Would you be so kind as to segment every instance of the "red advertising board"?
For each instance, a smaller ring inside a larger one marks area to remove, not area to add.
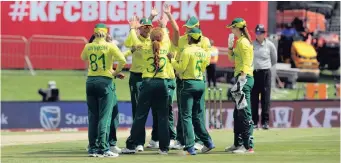
[[[139,16],[149,16],[152,7],[155,6],[161,13],[163,2],[141,1],[131,1],[127,2],[121,1],[102,1],[98,2],[92,1],[85,1],[81,2],[75,1],[69,1],[65,2],[59,1],[37,1],[33,2],[21,1],[13,2],[1,2],[1,22],[2,26],[1,35],[21,35],[29,39],[33,35],[83,36],[89,38],[96,23],[103,22],[107,24],[111,33],[122,39],[126,37],[129,31],[129,27],[127,20],[135,14]],[[215,41],[215,46],[223,47],[227,47],[227,37],[230,30],[224,27],[236,17],[241,17],[246,20],[252,36],[254,36],[252,31],[259,22],[267,26],[268,14],[267,10],[268,2],[249,2],[245,1],[241,2],[223,1],[218,2],[212,1],[174,1],[168,2],[171,6],[173,15],[180,27],[182,26],[187,19],[191,16],[199,17],[201,27],[205,36]],[[65,64],[55,63],[50,59],[45,55],[52,56],[51,52],[39,51],[38,47],[33,50],[29,53],[33,67],[40,69],[48,68],[57,69],[64,69]],[[62,46],[54,49],[53,57],[57,57],[61,54],[77,58],[67,63],[75,65],[74,69],[84,68],[84,64],[80,64],[78,59],[82,48],[76,47],[76,50],[61,50]],[[219,60],[218,65],[224,67],[232,65],[224,55]],[[10,62],[4,58],[2,65],[3,68],[9,67]],[[181,28],[181,34],[185,29]],[[66,66],[68,70],[70,66]],[[159,18],[158,16],[154,21]]]

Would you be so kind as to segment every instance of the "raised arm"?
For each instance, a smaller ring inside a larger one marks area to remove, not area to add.
[[[152,8],[151,14],[148,19],[152,21],[153,21],[153,20],[158,14],[158,12],[155,6]]]
[[[171,10],[169,5],[165,3],[164,6],[164,12],[167,16],[172,26],[173,32],[172,43],[176,46],[178,46],[178,41],[180,36],[179,29],[178,25],[171,14]]]
[[[137,34],[136,30],[140,25],[140,24],[137,17],[135,16],[133,16],[129,21],[130,27],[130,31],[128,36],[124,43],[125,46],[128,47],[136,46],[140,44],[141,43],[137,36]]]
[[[234,34],[230,33],[228,39],[228,56],[229,60],[234,62],[235,59],[234,58],[233,45],[234,47]]]
[[[168,19],[166,15],[164,14],[163,13],[161,17],[158,21],[159,25],[159,27],[161,27],[164,34],[163,41],[168,43],[172,42],[170,40],[169,33],[167,27]]]

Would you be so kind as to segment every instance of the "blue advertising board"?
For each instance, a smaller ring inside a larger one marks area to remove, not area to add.
[[[45,129],[68,128],[84,128],[88,127],[88,112],[86,103],[81,101],[77,102],[57,102],[53,103],[37,102],[1,102],[1,129],[36,129],[41,128]],[[132,121],[131,102],[118,102],[119,114],[119,127],[131,127],[133,120]],[[151,127],[152,123],[151,112],[150,112],[146,123],[146,127]]]

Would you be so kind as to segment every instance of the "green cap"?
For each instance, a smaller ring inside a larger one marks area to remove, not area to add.
[[[201,35],[202,37],[202,31],[198,28],[194,27],[196,28],[191,28],[187,33],[189,36],[197,40]]]
[[[185,26],[189,28],[193,28],[200,25],[199,22],[199,20],[195,17],[193,16],[189,18],[186,22],[184,26]]]
[[[97,24],[96,23],[95,28],[107,28],[107,26],[105,24],[101,23]]]
[[[146,18],[142,18],[140,21],[140,24],[143,26],[149,25],[152,26],[152,21]]]
[[[233,22],[225,27],[229,28],[242,28],[246,27],[246,21],[242,18],[236,18],[232,21]]]

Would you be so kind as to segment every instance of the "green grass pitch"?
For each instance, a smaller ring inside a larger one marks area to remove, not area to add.
[[[210,133],[217,147],[208,154],[198,154],[197,156],[181,155],[179,151],[172,150],[169,155],[163,156],[157,155],[155,150],[148,150],[144,152],[133,155],[121,155],[117,158],[88,158],[85,149],[88,141],[78,141],[44,144],[9,146],[1,147],[2,157],[2,162],[11,163],[67,163],[84,163],[88,162],[97,163],[97,162],[104,163],[116,162],[131,163],[196,163],[200,162],[211,163],[223,163],[221,162],[235,163],[247,162],[256,163],[336,163],[340,162],[340,128],[317,128],[313,129],[273,129],[268,131],[258,130],[254,131],[255,141],[255,154],[240,155],[228,154],[223,151],[225,147],[232,144],[233,138],[233,131],[229,130],[216,130]],[[119,146],[123,148],[126,138],[119,139]]]
[[[85,101],[85,79],[86,81],[85,71],[54,71],[38,70],[36,76],[31,76],[28,71],[20,70],[1,70],[1,101],[39,101],[42,99],[38,93],[38,88],[46,88],[48,80],[52,80],[56,81],[58,88],[60,88],[60,95],[62,101]],[[273,92],[271,96],[273,100],[293,100],[298,98],[302,100],[304,92],[303,90],[293,89],[295,90],[284,89],[284,90]],[[130,101],[130,97],[128,81],[129,81],[129,72],[125,72],[126,77],[123,81],[118,79],[114,80],[117,89],[116,92],[118,96],[118,101]],[[335,88],[333,86],[334,81],[330,80],[325,80],[321,82],[330,83],[328,90],[329,93],[328,98],[335,98],[334,91],[335,93]],[[218,83],[218,87],[223,89],[223,99],[227,99],[226,96],[226,92],[229,84],[224,84]],[[298,83],[298,87],[302,87],[302,83]],[[206,97],[207,100],[207,94]]]

